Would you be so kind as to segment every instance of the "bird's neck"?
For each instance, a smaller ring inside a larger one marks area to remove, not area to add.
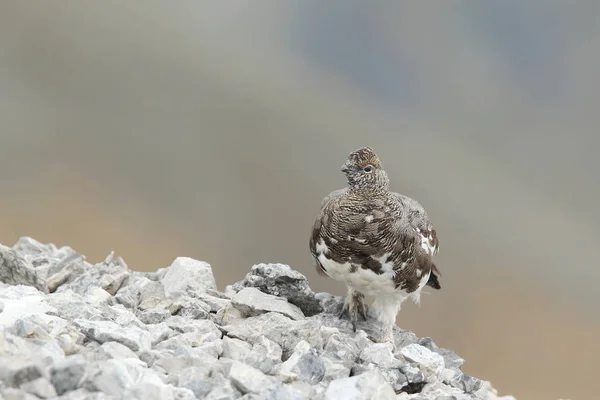
[[[382,186],[375,186],[371,185],[363,186],[354,186],[350,185],[349,190],[354,195],[362,197],[367,197],[380,196],[384,195],[389,191],[388,187]]]
[[[389,191],[389,180],[386,174],[379,174],[372,180],[355,180],[349,179],[348,182],[349,189],[358,193],[375,194],[381,194],[385,193]]]

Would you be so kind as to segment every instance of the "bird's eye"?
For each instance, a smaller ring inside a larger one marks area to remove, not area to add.
[[[373,168],[371,165],[367,165],[363,167],[363,171],[367,173],[368,173],[372,172]]]

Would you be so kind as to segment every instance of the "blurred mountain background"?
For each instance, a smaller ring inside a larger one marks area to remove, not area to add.
[[[418,199],[428,210],[442,242],[438,262],[443,275],[441,291],[424,296],[420,307],[406,303],[398,318],[398,324],[455,351],[467,360],[464,371],[492,381],[502,394],[513,394],[519,399],[589,399],[597,396],[600,324],[600,269],[596,251],[600,236],[600,163],[599,159],[600,93],[600,2],[527,1],[462,2],[306,1],[222,2],[82,2],[67,0],[42,2],[0,1],[0,242],[12,246],[21,235],[72,247],[98,263],[113,249],[135,270],[156,270],[181,255],[211,262],[220,288],[241,278],[255,262],[282,262],[306,274],[314,290],[344,294],[344,286],[316,275],[307,247],[310,230],[323,196],[346,184],[339,169],[350,150],[372,145],[384,162],[394,190]]]

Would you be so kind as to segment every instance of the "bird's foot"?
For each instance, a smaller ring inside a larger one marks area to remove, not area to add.
[[[355,290],[349,289],[342,311],[340,315],[340,319],[344,318],[347,315],[352,323],[353,331],[356,332],[356,324],[360,315],[365,322],[367,319],[367,309],[365,303],[363,294]]]

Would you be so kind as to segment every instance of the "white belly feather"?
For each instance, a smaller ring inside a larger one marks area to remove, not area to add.
[[[408,293],[404,290],[395,287],[394,278],[395,274],[390,263],[386,263],[385,260],[379,260],[382,264],[384,272],[380,275],[371,270],[362,268],[358,266],[351,273],[352,264],[349,262],[339,263],[325,256],[329,251],[323,240],[317,242],[316,251],[318,260],[324,268],[327,275],[332,279],[343,282],[347,285],[364,294],[370,296],[392,295],[394,297],[405,299],[410,296],[414,301],[418,302],[419,293],[428,281],[429,273],[422,276],[417,290],[412,293]]]

